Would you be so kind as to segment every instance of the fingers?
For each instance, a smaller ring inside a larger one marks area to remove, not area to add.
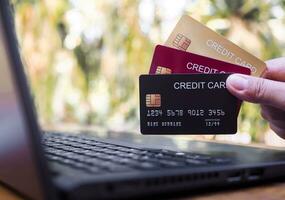
[[[261,116],[265,119],[269,121],[273,121],[272,120],[276,121],[280,120],[284,122],[284,120],[285,122],[285,113],[284,111],[271,106],[263,105],[261,105]],[[284,127],[285,127],[285,123],[284,123]]]
[[[261,116],[271,124],[275,125],[275,126],[280,128],[284,130],[285,130],[285,122],[284,124],[285,118],[285,112],[276,108],[270,106],[262,105],[261,106]]]
[[[285,139],[285,134],[284,129],[280,128],[279,126],[272,123],[269,124],[271,129],[278,135],[282,138]]]
[[[285,118],[285,112],[281,110],[274,107],[265,105],[261,105],[261,113],[262,117],[268,121],[271,129],[281,137],[285,139],[285,122],[284,124]]]
[[[227,89],[235,96],[240,99],[254,103],[258,103],[273,106],[282,110],[285,110],[285,82],[281,82],[269,80],[263,78],[259,78],[245,75],[237,74],[233,74],[228,77],[226,83]]]
[[[275,59],[266,61],[267,68],[262,75],[263,78],[259,78],[236,74],[231,75],[227,80],[226,84],[229,91],[234,95],[240,99],[243,100],[255,103],[260,103],[262,108],[261,114],[263,118],[268,121],[271,129],[281,137],[285,139],[285,79],[285,57]]]
[[[285,81],[285,57],[280,57],[282,58],[278,58],[266,61],[267,68],[263,76],[264,77],[268,79],[279,81]]]

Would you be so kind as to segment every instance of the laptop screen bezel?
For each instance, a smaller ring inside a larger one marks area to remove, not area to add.
[[[40,184],[41,192],[42,199],[55,199],[55,190],[52,184],[50,173],[47,166],[47,163],[44,156],[44,152],[41,146],[41,134],[40,129],[37,122],[36,112],[34,110],[34,106],[32,102],[25,74],[18,50],[16,35],[14,30],[13,17],[10,11],[12,9],[10,4],[8,0],[1,0],[0,13],[2,20],[0,22],[4,29],[3,31],[4,35],[6,41],[4,41],[7,49],[8,57],[11,67],[11,71],[19,97],[21,107],[25,116],[25,121],[28,131],[28,137],[30,141],[30,146],[34,163],[33,164],[37,171],[36,173]],[[21,191],[21,188],[17,188],[11,187],[8,180],[0,180],[3,183],[12,189],[28,197],[32,197],[32,194],[26,194],[25,191]],[[27,180],[27,184],[29,184],[29,180]]]

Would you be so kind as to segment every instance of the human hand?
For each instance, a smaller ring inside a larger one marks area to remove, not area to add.
[[[261,78],[238,74],[234,74],[229,76],[226,83],[228,89],[233,95],[242,100],[248,101],[253,103],[257,103],[261,105],[261,113],[262,117],[268,121],[271,129],[281,137],[285,139],[285,57],[274,59],[266,62],[267,68],[265,72]]]

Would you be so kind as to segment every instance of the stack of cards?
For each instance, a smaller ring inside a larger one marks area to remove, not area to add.
[[[237,113],[239,112],[240,102],[228,92],[225,86],[226,79],[230,73],[238,73],[256,76],[260,76],[266,68],[266,64],[257,58],[234,44],[222,36],[213,31],[190,17],[185,15],[179,21],[164,45],[157,45],[155,49],[149,73],[163,76],[156,76],[144,75],[140,77],[140,103],[141,133],[146,134],[217,134],[221,133],[226,134],[233,134],[236,130]],[[218,85],[212,88],[207,87],[209,83]],[[203,88],[199,87],[195,88],[194,85],[203,84]],[[180,89],[175,89],[175,83],[179,84]],[[217,116],[218,112],[224,113],[224,116]],[[201,111],[204,115],[195,115]],[[193,109],[195,114],[189,114]],[[175,102],[175,97],[180,99]],[[212,111],[217,114],[212,115]]]

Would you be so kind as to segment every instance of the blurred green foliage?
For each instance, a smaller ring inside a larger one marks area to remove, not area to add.
[[[17,31],[19,38],[23,57],[26,63],[26,67],[34,94],[36,104],[42,124],[72,123],[93,124],[138,129],[138,76],[143,73],[147,73],[154,46],[165,41],[165,29],[170,33],[176,22],[183,13],[191,15],[234,42],[264,60],[281,56],[284,50],[284,41],[280,35],[284,30],[284,1],[278,0],[271,1],[243,0],[218,0],[186,1],[171,1],[125,0],[119,1],[111,0],[99,1],[85,0],[81,1],[71,0],[14,0],[16,17]],[[263,141],[263,134],[268,128],[266,122],[261,119],[259,106],[245,103],[239,116],[240,132],[249,133],[253,141]],[[166,28],[164,25],[170,18],[173,23]],[[174,15],[171,8],[176,9]],[[169,9],[164,8],[168,4]]]

